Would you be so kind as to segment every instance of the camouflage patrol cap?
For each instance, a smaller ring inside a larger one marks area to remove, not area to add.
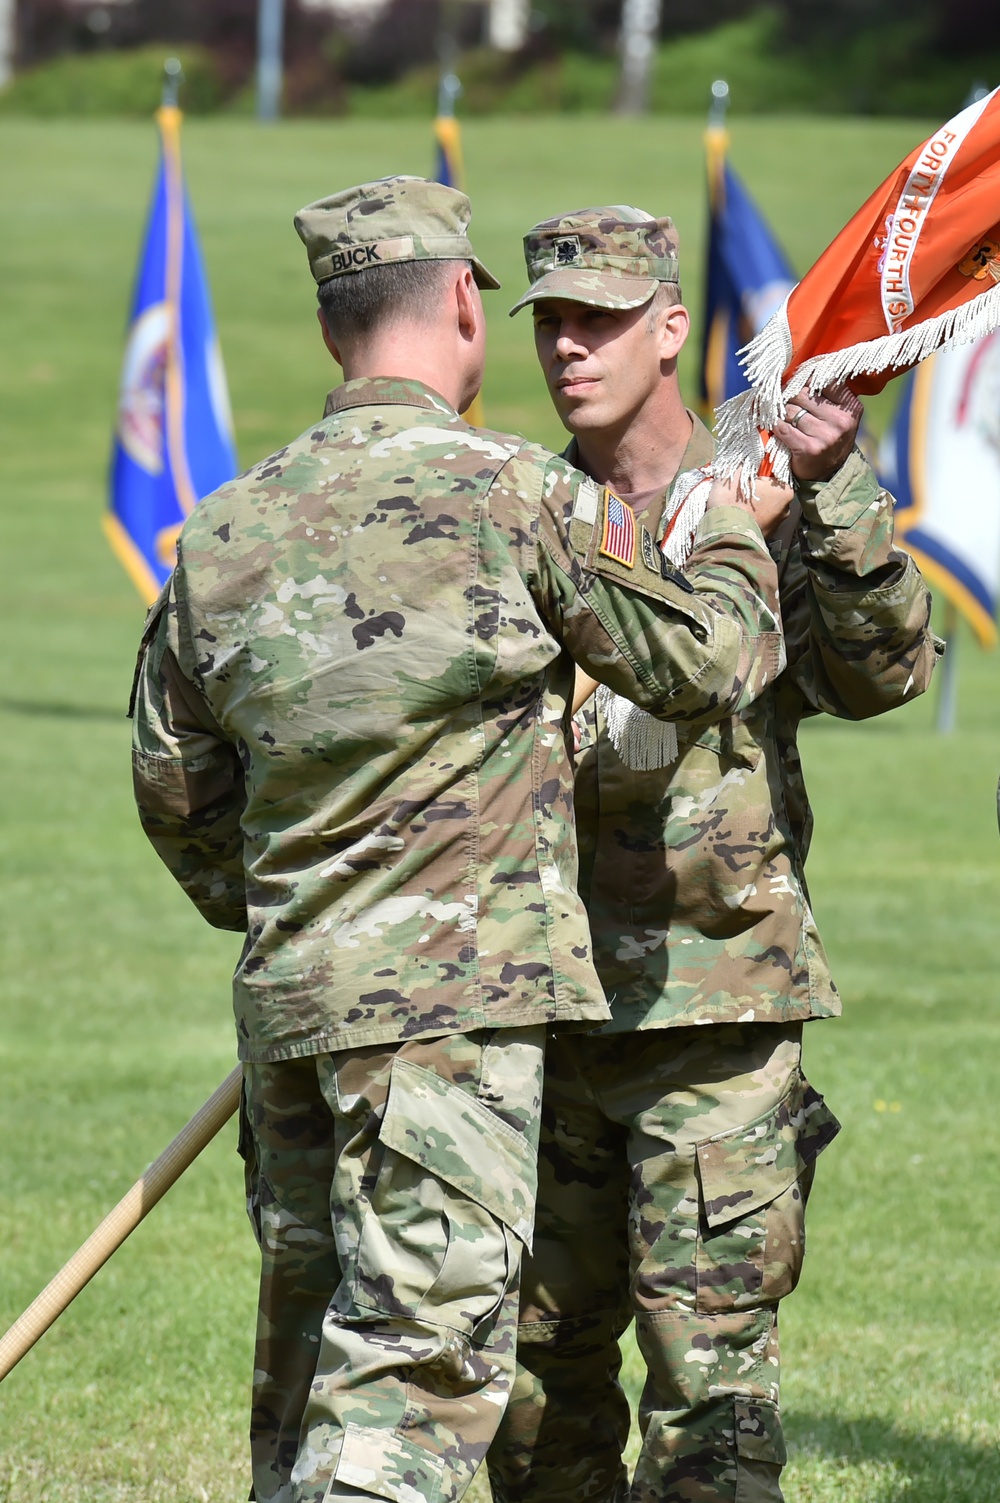
[[[470,262],[479,287],[497,289],[501,285],[474,255],[467,233],[472,211],[467,195],[454,188],[413,176],[393,176],[343,190],[304,207],[294,217],[295,228],[306,247],[311,271],[318,283],[374,265],[423,260],[461,260]]]
[[[670,217],[658,218],[631,206],[618,205],[586,208],[536,224],[524,238],[525,259],[531,288],[510,310],[511,316],[527,305],[545,298],[567,299],[596,306],[623,309],[639,307],[648,302],[661,282],[678,282],[678,234]]]

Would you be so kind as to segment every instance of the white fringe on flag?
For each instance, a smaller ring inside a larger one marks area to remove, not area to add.
[[[785,419],[788,400],[806,388],[813,396],[835,382],[847,381],[854,376],[908,368],[940,350],[978,340],[1000,327],[1000,284],[955,309],[901,331],[815,357],[798,366],[785,384],[781,380],[793,353],[785,302],[756,336],[740,352],[740,361],[752,388],[716,408],[716,474],[725,479],[742,468],[740,492],[750,498],[753,481],[766,452],[771,458],[776,480],[790,483],[789,451],[772,435],[765,451],[758,429],[771,430],[776,422]]]
[[[669,766],[678,759],[679,752],[676,728],[673,723],[659,720],[604,685],[600,685],[596,696],[611,743],[621,760],[634,771],[652,771]],[[671,528],[661,547],[664,554],[676,568],[683,568],[691,554],[697,529],[704,514],[713,476],[711,466],[684,472],[675,483],[670,514],[664,520]]]

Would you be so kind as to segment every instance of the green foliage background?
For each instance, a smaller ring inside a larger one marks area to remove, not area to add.
[[[0,121],[0,281],[6,294],[0,307],[0,637],[6,650],[0,691],[3,968],[0,972],[0,1134],[5,1170],[0,1242],[0,1328],[15,1317],[233,1064],[228,982],[236,942],[203,926],[143,842],[131,805],[124,710],[143,610],[99,532],[126,310],[157,152],[150,124]],[[995,1062],[997,1055],[996,919],[1000,882],[994,791],[1000,756],[1000,666],[961,636],[959,730],[949,739],[934,734],[932,697],[871,725],[811,724],[802,739],[818,825],[810,866],[814,903],[845,998],[846,1018],[807,1030],[807,1069],[845,1123],[842,1137],[823,1159],[810,1215],[811,1248],[802,1287],[783,1312],[791,1503],[984,1503],[996,1495],[998,1382]],[[244,1448],[256,1263],[230,1127],[0,1389],[0,1500],[7,1503],[218,1503],[246,1496]],[[430,133],[409,123],[362,121],[259,128],[246,121],[189,122],[185,156],[229,373],[243,463],[257,459],[313,421],[335,376],[313,326],[311,286],[290,216],[304,202],[351,181],[431,166]],[[536,218],[589,201],[638,202],[678,220],[688,301],[698,309],[704,201],[700,122],[546,118],[470,123],[464,135],[479,252],[506,284],[493,298],[486,406],[490,422],[558,444],[523,320],[504,317],[522,284],[518,237]],[[916,123],[758,119],[734,129],[733,157],[801,270],[925,129]],[[634,1399],[641,1375],[630,1347],[624,1371]],[[877,426],[892,406],[892,394],[872,408]]]
[[[205,49],[194,47],[175,49],[156,44],[139,48],[83,54],[68,53],[38,67],[25,70],[0,94],[0,113],[42,117],[75,117],[129,115],[148,117],[161,101],[164,59],[171,54],[178,56],[185,72],[184,107],[191,114],[212,113],[223,104],[223,93],[211,55]]]
[[[950,117],[961,107],[974,83],[995,84],[1000,77],[1000,37],[988,36],[975,55],[935,47],[930,22],[915,14],[857,21],[830,35],[816,19],[797,36],[786,6],[768,5],[706,29],[664,33],[652,71],[649,106],[653,114],[704,116],[713,79],[728,79],[734,110],[742,116],[807,113]],[[145,46],[64,55],[22,71],[0,96],[0,113],[47,117],[90,115],[145,115],[157,103],[165,56],[180,50],[188,80],[183,99],[191,114],[253,111],[253,82],[224,51],[195,43],[149,42]],[[466,50],[455,62],[463,83],[462,116],[602,113],[613,106],[619,82],[619,61],[613,44],[583,48],[577,29],[548,41],[538,38],[516,58],[481,47]],[[335,32],[311,38],[288,60],[285,112],[294,115],[354,115],[373,120],[425,116],[435,107],[439,80],[438,61],[399,58],[398,75],[385,82],[361,81],[351,73],[351,51],[344,38]],[[391,32],[382,50],[391,50]]]

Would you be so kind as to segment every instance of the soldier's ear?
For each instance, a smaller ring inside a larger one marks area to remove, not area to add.
[[[319,322],[324,343],[335,361],[343,368],[343,360],[339,346],[333,337],[326,322],[322,308],[317,308],[316,313]]]
[[[664,360],[676,359],[690,332],[690,315],[686,307],[681,302],[661,308],[658,323],[658,334],[660,342],[660,358]]]
[[[463,337],[470,340],[476,337],[483,319],[482,301],[471,268],[463,265],[454,285],[459,331]]]

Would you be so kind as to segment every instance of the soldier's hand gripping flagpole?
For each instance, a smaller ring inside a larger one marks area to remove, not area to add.
[[[39,1339],[233,1115],[239,1104],[243,1068],[237,1066],[124,1196],[0,1340],[0,1382]]]

